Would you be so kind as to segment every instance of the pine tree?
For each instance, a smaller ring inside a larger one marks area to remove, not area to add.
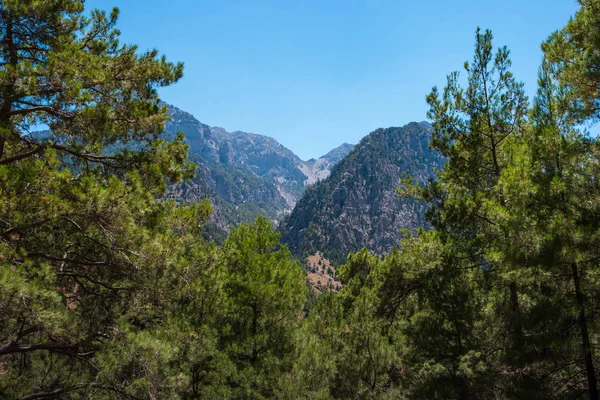
[[[237,366],[237,373],[231,385],[239,387],[240,393],[244,392],[251,397],[272,396],[277,386],[274,383],[282,372],[291,367],[289,356],[293,348],[292,332],[298,325],[306,298],[305,283],[306,279],[300,267],[291,257],[289,250],[279,244],[279,235],[273,231],[269,222],[265,217],[259,217],[253,225],[242,225],[232,230],[224,245],[225,259],[224,267],[226,276],[223,289],[226,302],[221,318],[219,330],[223,338],[223,349]]]
[[[600,0],[578,0],[580,8],[564,28],[552,34],[542,46],[547,59],[556,68],[561,86],[567,90],[570,104],[569,115],[577,121],[582,121],[588,118],[598,120],[600,116],[600,29]]]
[[[598,143],[579,132],[572,117],[580,111],[573,106],[572,99],[573,91],[560,83],[561,67],[544,59],[540,74],[538,94],[532,111],[533,128],[527,143],[531,158],[530,199],[520,203],[536,221],[529,232],[535,246],[528,254],[529,264],[536,264],[543,271],[538,282],[544,289],[544,295],[552,298],[545,303],[551,304],[556,312],[546,315],[545,325],[556,327],[551,331],[556,337],[549,337],[553,351],[548,377],[552,386],[560,388],[564,395],[586,392],[591,399],[598,399],[597,374],[593,344],[597,329],[595,318],[596,308],[590,299],[596,297],[595,267],[598,251],[596,244],[597,231],[600,227],[598,217],[598,189],[595,177],[598,173]],[[571,329],[577,325],[577,332]]]
[[[168,116],[158,100],[156,88],[176,82],[182,75],[182,65],[169,63],[154,50],[142,53],[134,46],[120,45],[115,27],[118,12],[92,11],[91,17],[85,17],[82,0],[10,1],[0,4],[0,64],[0,315],[0,391],[12,398],[43,398],[102,392],[117,395],[128,376],[110,375],[106,357],[112,350],[110,344],[127,337],[125,326],[142,326],[148,322],[134,317],[136,311],[148,307],[139,303],[152,289],[152,279],[173,262],[178,252],[169,252],[162,225],[172,212],[172,204],[155,202],[164,194],[167,179],[174,181],[190,175],[191,170],[186,163],[187,149],[181,136],[169,144],[157,139]],[[188,214],[192,225],[205,218],[206,206]],[[51,130],[43,132],[31,132],[44,126]],[[131,317],[124,323],[123,314]]]
[[[468,77],[468,89],[464,89],[459,85],[457,72],[450,75],[442,96],[435,87],[427,98],[430,108],[429,116],[433,121],[433,133],[432,146],[448,157],[448,161],[438,180],[425,190],[424,195],[433,205],[430,216],[443,241],[449,245],[458,272],[475,268],[485,271],[487,287],[482,287],[492,299],[499,293],[507,293],[498,300],[508,299],[509,304],[495,306],[507,308],[500,313],[506,321],[508,330],[504,334],[511,338],[508,346],[503,348],[503,359],[497,361],[510,364],[509,369],[522,369],[527,362],[520,356],[526,351],[522,323],[522,312],[519,297],[519,269],[514,252],[520,242],[520,230],[515,228],[516,215],[511,213],[511,199],[503,188],[505,177],[512,173],[511,166],[515,159],[515,143],[528,128],[527,118],[528,106],[522,83],[517,82],[510,71],[511,62],[508,49],[500,47],[494,56],[492,49],[492,34],[488,31],[481,33],[479,29],[476,34],[475,56],[473,62],[464,64]],[[498,346],[490,341],[486,346]]]

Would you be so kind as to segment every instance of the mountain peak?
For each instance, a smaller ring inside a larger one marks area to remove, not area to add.
[[[334,258],[343,259],[349,250],[355,250],[366,245],[377,252],[398,243],[401,229],[414,227],[417,222],[422,222],[423,207],[411,204],[406,212],[406,204],[398,203],[395,189],[402,172],[410,172],[420,181],[431,176],[435,167],[440,166],[439,157],[427,148],[432,128],[427,122],[413,122],[401,128],[378,129],[362,139],[358,145],[343,143],[318,159],[304,161],[272,137],[241,131],[228,132],[223,127],[211,127],[202,123],[191,114],[171,105],[167,105],[172,120],[167,122],[164,136],[167,140],[180,131],[184,131],[189,147],[190,159],[198,165],[198,173],[194,181],[177,188],[177,197],[185,201],[195,201],[209,197],[213,203],[215,224],[222,230],[242,222],[250,222],[262,213],[278,224],[291,212],[283,230],[285,238],[301,236],[290,248],[303,249],[307,244],[319,250],[335,249]],[[314,237],[305,238],[307,223],[317,230]],[[349,229],[352,233],[336,232],[340,229]],[[340,237],[351,235],[343,240],[344,246],[340,245]],[[322,220],[324,216],[340,223]],[[314,187],[304,195],[308,186]]]
[[[340,160],[348,154],[353,149],[355,145],[351,144],[345,142],[339,146],[333,149],[323,156],[320,158],[323,158],[327,159],[332,162],[336,162]]]
[[[380,128],[365,137],[333,168],[330,176],[313,185],[298,202],[294,209],[281,225],[282,239],[298,257],[316,251],[323,251],[326,257],[338,263],[344,262],[348,252],[358,250],[365,246],[374,252],[383,253],[400,244],[403,229],[407,228],[413,230],[427,223],[424,218],[426,204],[421,201],[399,198],[396,193],[399,178],[405,173],[415,178],[418,183],[424,183],[430,178],[435,176],[435,169],[443,166],[443,159],[439,153],[429,148],[431,133],[430,126],[419,123],[410,123],[402,127]]]
[[[251,222],[259,214],[265,215],[275,222],[279,222],[286,214],[290,212],[308,185],[326,177],[334,164],[347,154],[352,146],[345,144],[333,150],[325,158],[306,163],[272,137],[241,131],[228,132],[222,127],[213,127],[203,124],[190,114],[172,105],[167,105],[171,120],[166,123],[166,129],[163,135],[167,140],[174,138],[176,133],[180,131],[184,132],[189,146],[190,157],[199,167],[198,176],[180,192],[183,201],[195,201],[200,200],[199,194],[213,193],[214,208],[220,208],[216,214],[223,216],[229,221],[218,224],[224,229],[241,222]]]

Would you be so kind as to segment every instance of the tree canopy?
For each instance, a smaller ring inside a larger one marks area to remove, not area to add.
[[[119,43],[118,10],[85,12],[83,0],[7,0],[0,3],[0,373],[0,397],[12,399],[269,399],[598,399],[600,313],[600,146],[585,130],[600,119],[600,1],[582,0],[575,16],[544,43],[536,96],[528,100],[522,83],[511,72],[510,50],[494,47],[491,31],[476,29],[473,60],[464,64],[465,80],[452,71],[443,89],[434,88],[426,98],[434,132],[429,146],[446,157],[445,165],[427,185],[417,185],[409,176],[400,180],[399,194],[428,201],[430,229],[407,235],[398,248],[381,257],[364,249],[350,255],[336,273],[344,285],[340,291],[315,295],[299,262],[294,259],[267,218],[233,228],[221,246],[203,239],[203,226],[211,211],[210,203],[179,204],[165,200],[169,186],[194,176],[183,134],[166,142],[161,136],[168,117],[156,91],[181,79],[184,65],[170,62],[155,50],[145,51]]]

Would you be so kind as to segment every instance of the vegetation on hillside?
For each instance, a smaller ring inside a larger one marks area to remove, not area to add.
[[[416,231],[421,226],[430,226],[425,219],[426,203],[419,199],[398,197],[395,190],[400,176],[407,174],[423,185],[436,174],[436,169],[443,167],[444,159],[437,151],[429,148],[432,127],[426,123],[410,123],[403,127],[376,130],[365,137],[333,168],[330,176],[308,188],[291,213],[281,223],[282,242],[288,245],[293,254],[304,257],[319,251],[337,265],[343,264],[349,252],[357,251],[364,247],[378,254],[385,254],[398,244],[404,235],[403,230]]]
[[[275,399],[598,399],[600,272],[600,146],[583,128],[600,120],[599,32],[600,0],[580,0],[581,8],[565,28],[553,33],[545,43],[537,94],[530,101],[513,73],[507,48],[493,49],[491,32],[477,29],[473,61],[465,64],[467,87],[460,86],[458,73],[449,74],[447,86],[427,95],[432,125],[431,146],[448,160],[434,181],[403,178],[398,194],[430,202],[428,220],[434,229],[406,235],[401,247],[382,257],[363,249],[348,256],[346,263],[334,272],[344,287],[317,296],[307,285],[305,274],[264,217],[233,229],[221,246],[204,240],[202,228],[211,211],[208,201],[186,205],[164,200],[168,185],[193,177],[183,134],[168,143],[159,138],[168,115],[155,90],[181,78],[183,65],[118,42],[117,11],[86,13],[80,0],[4,0],[0,8],[0,397],[10,399]],[[53,134],[40,136],[29,132],[45,124]]]

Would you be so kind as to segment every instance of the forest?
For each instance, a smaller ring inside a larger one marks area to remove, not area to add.
[[[169,141],[161,137],[168,115],[157,91],[182,79],[184,68],[155,51],[119,42],[118,11],[86,10],[81,0],[1,0],[0,15],[0,399],[599,399],[600,347],[600,143],[591,132],[600,120],[600,0],[579,0],[578,12],[540,44],[543,51],[535,97],[527,98],[524,85],[512,74],[509,48],[495,47],[491,31],[476,28],[472,60],[450,68],[446,86],[426,95],[433,137],[429,145],[447,160],[425,186],[408,175],[398,176],[397,196],[428,202],[427,222],[431,227],[406,236],[398,247],[383,257],[365,249],[349,255],[337,272],[342,290],[316,295],[307,283],[304,267],[280,241],[280,235],[265,216],[233,228],[221,245],[206,239],[202,229],[212,210],[209,200],[186,204],[166,199],[169,186],[192,178],[195,172],[183,133]]]

